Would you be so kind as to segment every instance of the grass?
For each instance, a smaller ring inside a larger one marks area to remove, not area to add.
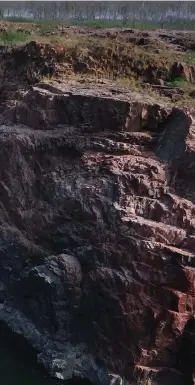
[[[11,46],[15,45],[24,44],[32,40],[38,40],[44,43],[51,43],[57,50],[62,48],[66,56],[65,61],[72,63],[72,58],[77,59],[87,64],[87,76],[95,77],[98,79],[104,78],[119,82],[118,85],[141,91],[143,89],[142,76],[149,66],[156,68],[167,68],[167,72],[174,61],[184,61],[181,59],[188,55],[189,60],[195,60],[195,53],[175,53],[173,58],[170,50],[165,50],[162,42],[149,42],[144,46],[140,46],[125,40],[123,41],[120,36],[113,40],[106,37],[102,38],[96,33],[92,36],[85,34],[81,34],[71,29],[68,35],[64,35],[55,27],[60,24],[57,20],[51,21],[42,20],[40,24],[31,27],[30,32],[27,25],[22,26],[18,26],[16,22],[16,18],[12,19],[12,23],[6,23],[6,29],[0,33],[0,44]],[[169,84],[170,86],[184,89],[188,92],[194,90],[194,85],[181,78],[170,79]],[[53,28],[52,34],[43,33]],[[21,20],[26,23],[26,18]],[[91,25],[95,26],[96,20]],[[149,93],[154,92],[150,88]],[[104,23],[104,27],[108,26]]]
[[[152,24],[146,22],[146,23],[135,21],[128,21],[124,23],[123,21],[117,20],[111,20],[105,19],[97,20],[99,19],[93,20],[88,19],[90,20],[83,19],[85,20],[71,19],[71,18],[66,20],[58,19],[51,20],[43,19],[33,19],[22,17],[7,17],[1,20],[3,21],[7,21],[17,23],[32,23],[41,25],[42,28],[51,28],[55,26],[55,25],[74,26],[80,26],[97,29],[106,28],[121,28],[123,27],[140,29],[142,30],[146,29],[151,30],[156,28],[160,28],[160,25],[156,25]]]
[[[129,28],[134,28],[143,30],[147,28],[149,30],[150,30],[154,29],[154,25],[149,25],[151,24],[146,25],[145,23],[140,22],[136,22],[130,21],[125,23],[121,21],[100,20],[79,20],[81,21],[74,20],[70,20],[69,22],[71,25],[88,27],[89,28],[95,28],[99,29],[104,28],[120,28],[124,27]]]
[[[11,22],[22,23],[26,23],[30,22],[30,23],[34,21],[28,18],[22,17],[17,17],[11,16],[13,17],[8,17],[1,19],[3,20]]]
[[[174,87],[183,88],[181,89],[192,91],[190,90],[194,89],[194,85],[192,83],[188,82],[182,78],[178,77],[179,78],[176,78],[170,81],[169,84]]]
[[[183,60],[186,64],[191,65],[195,65],[195,52],[191,51],[189,52],[184,52],[183,55]]]
[[[11,28],[6,31],[0,33],[0,42],[1,44],[10,45],[15,45],[17,44],[27,42],[25,41],[29,40],[29,34],[28,34],[24,31],[17,31],[16,29],[12,28]]]
[[[170,82],[172,86],[176,87],[185,88],[190,84],[182,78],[178,77],[179,78],[176,78],[172,80],[170,81],[172,82]]]
[[[195,23],[189,20],[184,22],[175,21],[174,23],[167,22],[161,23],[154,22],[152,23],[148,21],[129,21],[125,22],[118,20],[100,19],[102,20],[94,19],[96,20],[84,19],[85,20],[79,19],[69,19],[65,20],[61,19],[48,20],[44,19],[34,19],[22,17],[17,17],[11,16],[13,17],[7,17],[1,20],[6,21],[18,23],[32,23],[41,25],[42,29],[51,28],[56,25],[73,26],[81,26],[95,29],[108,28],[119,28],[123,27],[144,30],[154,30],[158,29],[177,30],[195,30]]]

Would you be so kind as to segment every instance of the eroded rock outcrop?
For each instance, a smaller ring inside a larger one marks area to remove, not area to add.
[[[195,68],[194,66],[190,66],[185,63],[179,63],[177,62],[173,64],[171,70],[171,75],[172,79],[181,79],[181,78],[188,82],[193,83],[195,83]]]
[[[51,374],[63,379],[79,376],[90,379],[94,384],[127,383],[149,384],[192,384],[195,365],[194,293],[195,289],[195,271],[194,267],[195,209],[194,177],[195,169],[195,138],[193,119],[181,110],[173,110],[170,114],[164,107],[145,97],[106,88],[94,89],[51,84],[39,84],[33,88],[12,96],[12,100],[4,101],[1,118],[0,137],[1,150],[0,155],[0,248],[1,252],[0,265],[1,293],[0,319],[5,321],[15,332],[23,334],[38,351],[38,359]]]

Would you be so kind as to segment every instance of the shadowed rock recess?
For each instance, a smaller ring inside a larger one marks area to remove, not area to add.
[[[195,253],[195,136],[193,119],[181,110],[173,109],[171,112],[148,97],[114,88],[103,86],[88,87],[83,85],[41,83],[29,88],[2,88],[1,94],[0,161],[0,256],[0,318],[15,332],[24,336],[37,351],[38,361],[43,364],[50,374],[63,380],[75,377],[88,378],[94,385],[125,384],[139,384],[192,385],[194,380],[195,358]]]

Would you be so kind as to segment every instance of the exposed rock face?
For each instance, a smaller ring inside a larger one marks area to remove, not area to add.
[[[71,378],[75,375],[88,378],[96,385],[125,382],[142,384],[192,384],[195,365],[195,329],[194,313],[195,271],[194,267],[195,225],[195,136],[191,117],[179,110],[173,110],[169,117],[165,108],[141,96],[103,88],[97,90],[39,84],[31,90],[11,95],[12,99],[4,101],[1,118],[0,139],[1,144],[0,193],[0,244],[1,250],[0,267],[1,293],[0,318],[18,333],[22,333],[38,351],[38,358],[51,374],[63,379]]]
[[[195,83],[195,68],[194,66],[190,66],[185,63],[177,63],[177,62],[173,64],[171,70],[171,76],[173,79],[178,78],[182,78],[186,81],[188,82]]]

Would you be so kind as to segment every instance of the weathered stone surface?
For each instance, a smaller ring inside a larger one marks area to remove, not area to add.
[[[52,84],[46,85],[42,83],[25,94],[22,100],[18,101],[16,108],[16,121],[27,125],[36,129],[47,129],[52,128],[57,124],[61,123],[76,127],[83,128],[84,132],[90,131],[94,132],[101,131],[139,131],[146,126],[149,126],[151,130],[156,128],[166,115],[166,110],[159,104],[155,103],[153,99],[137,93],[126,93],[126,95],[120,90],[98,88],[94,89],[87,87],[79,86],[81,87],[66,86],[63,90],[63,86],[54,87]]]
[[[11,99],[5,100],[2,110],[0,132],[0,248],[1,254],[0,263],[1,295],[0,316],[15,332],[23,334],[38,351],[38,359],[53,376],[63,379],[79,376],[89,378],[94,384],[128,383],[149,384],[192,384],[195,365],[194,345],[195,269],[194,237],[195,231],[195,195],[194,191],[195,153],[195,137],[192,118],[180,110],[175,110],[167,117],[167,110],[153,101],[133,93],[122,93],[120,89],[101,88],[96,89],[40,84],[34,88],[17,94],[13,92]]]
[[[179,63],[177,62],[173,64],[171,70],[171,75],[173,79],[178,78],[182,78],[186,81],[188,82],[195,83],[195,70],[194,66],[190,66],[185,63]]]

